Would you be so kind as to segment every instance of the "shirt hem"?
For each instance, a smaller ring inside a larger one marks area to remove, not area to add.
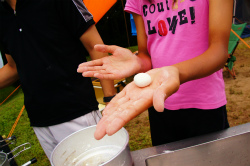
[[[173,110],[186,109],[194,108],[199,109],[214,109],[218,108],[227,104],[227,102],[228,101],[224,100],[218,103],[214,103],[200,104],[195,103],[189,104],[173,105],[171,105],[165,104],[165,108],[169,110]]]
[[[125,7],[124,11],[128,13],[132,13],[130,14],[134,13],[140,15],[140,12],[139,11],[135,11],[133,8],[129,7]]]
[[[85,24],[83,28],[80,28],[82,29],[78,32],[77,37],[80,38],[89,28],[90,27],[93,25],[95,25],[95,21],[92,19],[90,20],[87,22],[86,21],[86,26]]]
[[[57,119],[53,119],[49,121],[45,122],[41,122],[39,123],[30,121],[30,126],[35,127],[46,127],[56,125],[70,121],[84,115],[89,113],[94,110],[98,110],[98,106],[96,109],[93,109],[85,112],[81,111],[73,115],[72,114],[70,115],[65,115],[64,117],[60,117]]]

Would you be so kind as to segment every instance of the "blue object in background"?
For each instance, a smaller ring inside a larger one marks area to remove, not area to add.
[[[250,25],[247,25],[244,30],[241,36],[243,38],[245,38],[250,37]]]
[[[130,14],[131,30],[132,36],[137,36],[137,33],[135,24],[132,14]]]

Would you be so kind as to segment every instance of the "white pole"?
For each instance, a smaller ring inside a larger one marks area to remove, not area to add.
[[[234,4],[233,15],[233,24],[235,24],[235,20],[236,8],[236,0],[234,0]]]
[[[0,53],[0,68],[4,67],[3,66],[3,62],[1,52]]]

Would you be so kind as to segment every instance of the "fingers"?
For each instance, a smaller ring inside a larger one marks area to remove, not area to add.
[[[115,50],[119,48],[118,46],[111,46],[99,44],[98,44],[94,46],[94,49],[97,51],[105,53],[109,53],[113,54],[115,51]]]
[[[94,60],[83,63],[78,66],[77,72],[80,73],[87,71],[95,71],[104,69],[103,64],[103,60],[101,59],[96,59],[98,60]]]
[[[109,120],[107,116],[106,116],[102,117],[102,118],[97,125],[96,130],[94,134],[95,139],[99,140],[103,138],[106,134],[110,136],[112,135],[121,129],[126,123],[123,119],[116,118],[112,121]]]
[[[79,73],[83,73],[89,71],[99,71],[104,70],[106,69],[102,66],[92,66],[94,67],[88,66],[80,66],[82,67],[78,67],[77,72]]]
[[[82,67],[91,66],[102,66],[103,64],[103,60],[101,57],[100,59],[92,60],[87,62],[81,63],[78,67],[78,68]]]
[[[120,107],[117,108],[115,112],[106,119],[107,123],[106,127],[106,131],[107,135],[111,136],[112,135],[118,131],[126,124],[147,109],[149,106],[145,100],[145,99],[142,98],[136,101],[130,100]]]
[[[98,122],[94,136],[97,140],[99,140],[104,137],[107,133],[106,129],[108,128],[109,123],[111,123],[110,118],[108,120],[109,115],[110,115],[118,108],[120,101],[121,103],[123,99],[121,99],[125,96],[125,92],[123,91],[122,91],[116,95],[105,108],[102,114],[103,114],[103,116],[99,122]],[[119,128],[120,126],[121,125],[117,126]],[[122,122],[121,124],[123,124]]]
[[[103,113],[103,117],[99,123],[98,124],[95,133],[95,137],[96,139],[100,139],[106,135],[112,135],[122,128],[124,125],[141,113],[146,110],[147,110],[148,107],[152,106],[152,102],[150,102],[150,99],[146,98],[139,97],[135,98],[132,99],[128,97],[125,90],[123,90],[113,98],[109,104],[108,104]]]
[[[95,133],[95,138],[99,140],[99,139],[103,138],[106,134],[110,136],[112,135],[121,129],[124,125],[137,116],[144,111],[149,107],[147,104],[145,106],[146,101],[143,99],[138,99],[140,100],[135,102],[130,100],[125,104],[124,104],[119,107],[114,108],[113,106],[112,108],[114,110],[110,111],[110,109],[108,115],[104,115],[104,116],[98,124]],[[135,104],[136,102],[136,106]]]
[[[101,79],[108,79],[113,76],[112,75],[112,74],[109,73],[105,70],[100,70],[98,71],[88,71],[82,72],[82,76],[87,77],[95,77]]]
[[[117,79],[121,79],[121,78],[116,76],[112,73],[110,73],[103,71],[99,71],[101,72],[94,73],[93,77],[95,77],[101,79],[113,80]],[[85,72],[84,75],[82,76],[85,76]]]
[[[83,63],[78,66],[77,72],[80,73],[85,77],[95,77],[101,79],[116,79],[114,73],[110,72],[109,71],[107,68],[107,64],[105,67],[103,60],[105,59],[103,58],[101,59],[95,60]]]
[[[113,113],[106,115],[104,113],[104,115],[100,121],[97,125],[96,130],[94,135],[97,140],[101,139],[102,138],[107,134],[108,135],[112,135],[124,126],[127,122],[119,115],[124,110],[121,108],[117,109],[117,110],[112,107],[112,111],[108,111]]]
[[[97,66],[95,67],[82,67],[77,69],[77,70],[78,73],[82,73],[82,76],[87,77],[95,77],[101,79],[106,79],[110,80],[121,79],[125,77],[122,75],[117,74],[116,70],[113,70],[113,72],[107,69],[106,67],[102,66]]]

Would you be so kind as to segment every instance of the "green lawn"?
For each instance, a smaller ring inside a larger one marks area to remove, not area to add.
[[[37,163],[32,165],[42,166],[46,166],[50,165],[48,160],[41,147],[35,135],[33,130],[30,126],[30,123],[25,109],[13,133],[17,138],[17,140],[16,144],[10,145],[10,149],[13,149],[18,146],[22,144],[28,142],[32,144],[31,148],[23,152],[22,154],[15,158],[16,161],[18,165],[21,165],[33,158],[36,157],[38,161]],[[9,99],[0,106],[0,134],[7,137],[11,131],[12,127],[16,120],[23,106],[24,99],[22,90],[20,87]],[[12,86],[7,88],[0,90],[0,104],[14,89],[18,86]]]

